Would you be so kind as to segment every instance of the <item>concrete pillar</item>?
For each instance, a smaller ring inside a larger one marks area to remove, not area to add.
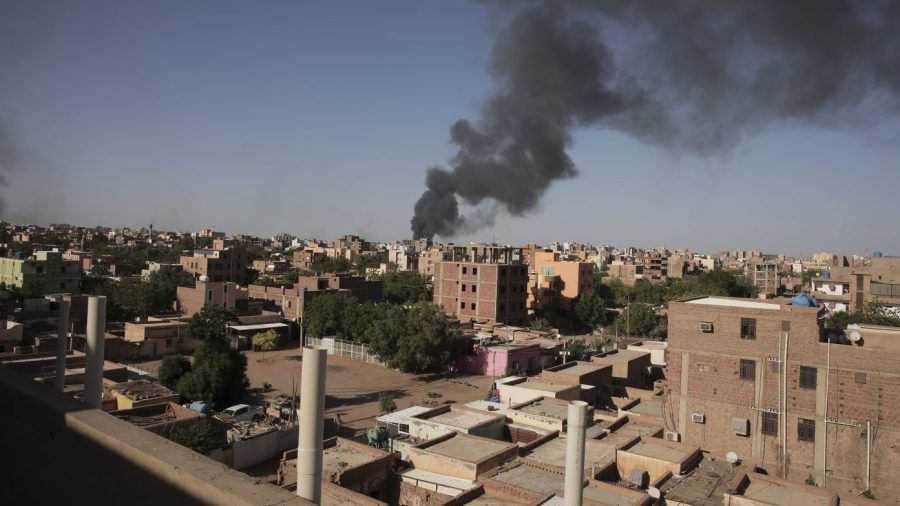
[[[305,346],[303,350],[302,358],[301,389],[298,449],[297,460],[297,494],[315,504],[321,504],[321,483],[323,467],[323,446],[326,368],[327,364],[327,348],[323,346]]]
[[[565,506],[581,506],[583,501],[584,473],[586,429],[588,418],[588,406],[586,402],[580,401],[571,401],[568,406],[566,442],[566,462],[564,496]]]
[[[63,391],[65,384],[65,370],[68,342],[68,332],[70,309],[70,301],[64,299],[60,297],[57,301],[59,305],[58,322],[58,339],[56,347],[55,377],[54,386],[59,391]]]
[[[88,300],[87,315],[87,326],[86,359],[83,400],[93,407],[100,409],[102,405],[102,385],[104,358],[104,342],[106,319],[106,296],[90,296]]]

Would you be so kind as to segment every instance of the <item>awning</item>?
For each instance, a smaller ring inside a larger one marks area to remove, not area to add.
[[[239,332],[250,331],[265,330],[283,328],[288,327],[288,325],[284,323],[264,323],[266,324],[243,325],[233,325],[229,327],[234,330]]]

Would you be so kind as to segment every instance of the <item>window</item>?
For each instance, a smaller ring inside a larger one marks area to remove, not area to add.
[[[471,310],[475,310],[476,309],[476,305],[475,303],[471,303],[470,306]]]
[[[741,318],[741,338],[746,339],[756,339],[756,320],[749,318]]]
[[[801,366],[800,369],[799,384],[800,388],[806,389],[815,390],[817,386],[817,370],[815,367]]]
[[[778,435],[778,413],[764,412],[762,414],[762,429],[761,431],[763,435],[776,436]]]
[[[476,285],[472,285],[472,290],[471,290],[473,293],[477,291],[477,287]]]
[[[815,420],[805,419],[800,418],[798,422],[798,441],[808,442],[815,443],[815,426],[816,428]]]
[[[36,266],[36,273],[41,274],[44,272],[44,267],[42,266]]]
[[[786,332],[790,331],[790,321],[784,320],[783,320],[781,326],[782,324],[782,331]]]
[[[740,359],[740,379],[747,381],[755,381],[755,376],[756,363],[754,360]]]
[[[867,378],[866,373],[862,372],[858,372],[856,373],[855,374],[855,382],[858,384],[866,384],[867,382]]]
[[[464,284],[462,285],[461,286],[461,290],[462,292],[466,292],[467,290],[466,285]]]
[[[472,272],[473,275],[477,275],[477,268],[475,267],[473,267]]]
[[[166,339],[166,345],[168,348],[172,347],[172,339]]]
[[[465,302],[460,302],[460,309],[465,309]]]
[[[60,268],[60,272],[65,274],[66,270],[65,266],[61,266]]]
[[[467,274],[467,267],[462,267],[462,274]]]

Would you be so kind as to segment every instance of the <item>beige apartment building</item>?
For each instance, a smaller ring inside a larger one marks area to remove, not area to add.
[[[833,256],[833,262],[828,271],[823,271],[820,276],[812,279],[812,294],[826,305],[831,311],[856,311],[868,303],[877,303],[885,305],[900,316],[900,258],[871,258],[866,265],[852,265],[852,260],[844,256]]]
[[[555,304],[564,314],[571,309],[573,301],[581,294],[593,292],[593,281],[594,263],[585,262],[561,261],[559,253],[554,252],[537,251],[533,253],[533,262],[530,266],[527,305],[528,309],[543,309]]]

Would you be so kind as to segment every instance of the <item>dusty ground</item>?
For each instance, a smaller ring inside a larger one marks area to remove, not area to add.
[[[439,375],[420,375],[406,374],[375,364],[370,364],[345,357],[329,356],[326,377],[326,414],[329,421],[336,413],[340,413],[344,429],[340,435],[347,436],[347,427],[356,432],[373,427],[379,412],[378,396],[382,393],[387,393],[394,397],[398,410],[428,401],[427,392],[437,392],[443,395],[438,403],[462,403],[485,398],[493,378],[486,376],[459,375],[449,378]],[[271,352],[245,352],[248,359],[247,373],[253,390],[260,389],[265,381],[272,385],[272,390],[262,393],[264,397],[273,398],[280,394],[290,395],[292,381],[299,381],[302,369],[301,350],[296,348]]]

